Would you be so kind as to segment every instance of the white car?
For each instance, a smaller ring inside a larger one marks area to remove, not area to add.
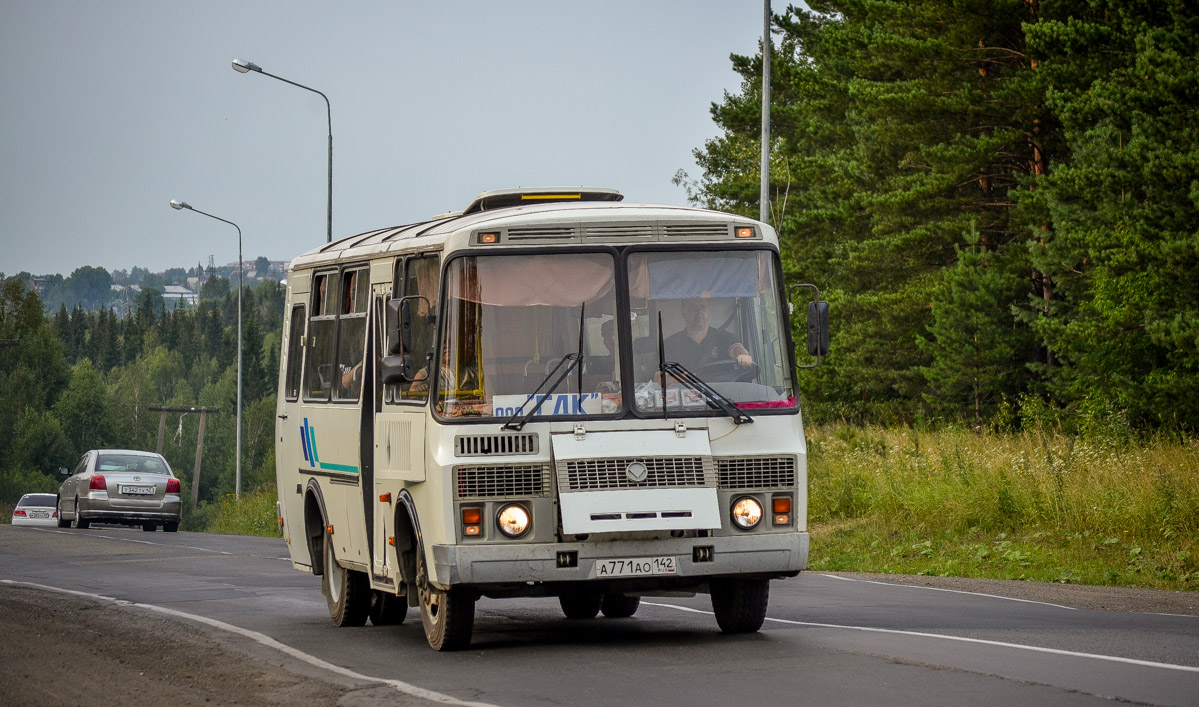
[[[52,493],[31,493],[23,495],[15,507],[11,521],[12,525],[57,526],[58,520],[56,505],[56,495]]]

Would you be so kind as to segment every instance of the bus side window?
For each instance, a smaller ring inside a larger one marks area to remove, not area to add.
[[[334,348],[337,331],[337,272],[327,272],[315,274],[311,314],[308,325],[305,346],[307,353],[304,362],[304,400],[309,401],[324,401],[329,399],[334,377]]]
[[[287,359],[287,369],[284,394],[286,400],[293,401],[298,399],[300,390],[300,378],[304,331],[306,320],[305,305],[299,304],[293,306],[291,315],[288,342]]]
[[[398,386],[401,400],[422,403],[428,399],[428,377],[435,373],[436,365],[433,355],[433,348],[438,308],[438,257],[434,255],[408,259],[404,281],[403,296],[424,298],[412,301],[413,323],[412,334],[412,350],[403,352],[412,356],[413,366],[418,379]]]
[[[333,383],[334,400],[357,400],[362,387],[364,369],[363,365],[369,291],[369,271],[365,268],[343,271],[342,278],[336,374]]]

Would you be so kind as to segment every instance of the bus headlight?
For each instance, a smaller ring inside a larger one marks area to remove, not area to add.
[[[749,496],[745,496],[737,499],[734,503],[731,510],[731,517],[736,526],[744,530],[748,530],[753,528],[758,525],[761,520],[763,513],[762,505],[755,499]]]
[[[518,504],[511,504],[502,508],[497,516],[497,525],[502,533],[511,538],[518,538],[524,534],[530,525],[530,515],[524,507]]]

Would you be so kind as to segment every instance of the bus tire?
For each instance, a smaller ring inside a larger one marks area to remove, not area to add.
[[[323,546],[324,564],[322,579],[322,590],[325,595],[332,623],[340,627],[355,627],[364,625],[370,609],[371,593],[368,581],[364,573],[342,568],[336,561],[331,534],[325,533]]]
[[[583,587],[564,590],[559,596],[559,600],[562,611],[567,619],[578,620],[594,619],[600,611],[603,598],[602,593],[596,589]]]
[[[408,608],[406,598],[382,591],[374,590],[372,594],[369,615],[370,620],[373,626],[400,625],[405,621]]]
[[[472,638],[475,607],[475,597],[461,588],[452,587],[448,590],[436,589],[429,580],[422,549],[417,547],[418,574],[417,581],[422,625],[430,647],[438,651],[455,651],[468,647]]]
[[[606,618],[625,618],[632,617],[636,612],[639,607],[640,597],[621,594],[604,594],[600,607],[600,609]]]
[[[711,580],[710,587],[711,602],[717,622],[723,633],[750,633],[758,631],[764,622],[769,598],[769,579],[749,579],[719,578]]]

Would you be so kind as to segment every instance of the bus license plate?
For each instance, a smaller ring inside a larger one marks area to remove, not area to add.
[[[672,556],[659,556],[659,557],[625,559],[597,560],[595,566],[595,577],[623,577],[653,575],[672,574],[676,573],[676,559]]]
[[[154,492],[154,486],[129,486],[123,485],[119,487],[120,493],[126,495],[152,495]]]

